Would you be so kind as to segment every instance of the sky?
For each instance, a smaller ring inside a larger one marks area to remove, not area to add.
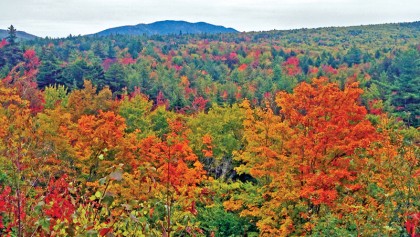
[[[0,29],[5,29],[12,24],[18,29],[42,37],[65,37],[71,34],[74,35],[95,33],[108,28],[126,25],[135,25],[141,23],[150,23],[162,20],[183,20],[191,22],[197,22],[202,21],[217,25],[232,27],[240,31],[262,31],[280,29],[312,28],[330,26],[343,26],[418,21],[420,20],[420,7],[419,0],[258,0],[208,0],[204,1],[200,0],[0,0]]]

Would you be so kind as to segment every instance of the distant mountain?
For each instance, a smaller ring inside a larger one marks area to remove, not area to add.
[[[31,40],[37,38],[39,37],[25,32],[23,31],[17,31],[17,38],[20,40]],[[0,29],[0,41],[8,36],[8,31],[6,30]]]
[[[223,26],[218,26],[203,22],[193,23],[188,22],[184,21],[179,21],[168,20],[164,21],[160,21],[149,24],[140,24],[132,26],[124,26],[107,29],[92,35],[104,36],[120,34],[123,35],[163,35],[185,33],[193,34],[202,33],[208,33],[212,34],[217,33],[234,33],[239,32],[232,28],[227,28]]]

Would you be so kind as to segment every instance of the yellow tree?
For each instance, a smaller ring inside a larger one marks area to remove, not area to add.
[[[367,235],[381,234],[386,233],[397,235],[404,235],[405,231],[401,231],[401,227],[410,221],[411,215],[419,213],[419,209],[420,203],[418,202],[420,194],[419,186],[420,182],[419,175],[419,150],[420,133],[417,129],[411,128],[405,128],[398,122],[384,114],[377,117],[377,128],[380,138],[368,151],[370,157],[363,172],[359,173],[359,182],[367,184],[367,189],[363,192],[359,194],[359,198],[365,201],[358,204],[350,202],[342,209],[353,210],[358,215],[348,216],[357,222],[361,232]],[[412,234],[418,234],[420,230],[414,230]]]
[[[256,179],[256,185],[242,195],[232,197],[230,200],[224,203],[225,208],[229,210],[241,210],[240,214],[243,216],[251,216],[258,219],[256,224],[260,231],[261,236],[285,236],[293,231],[289,214],[287,212],[287,207],[290,202],[295,202],[298,197],[298,194],[295,188],[297,182],[293,177],[294,173],[290,172],[296,166],[293,161],[287,157],[287,142],[291,134],[291,130],[287,122],[282,121],[281,117],[275,114],[267,103],[266,108],[261,108],[251,109],[249,101],[245,100],[241,105],[245,109],[244,132],[243,141],[246,147],[243,151],[235,152],[235,158],[242,163],[236,170],[239,174],[247,174]]]
[[[4,214],[8,219],[8,223],[0,223],[0,226],[6,227],[6,233],[20,237],[24,235],[25,230],[30,230],[32,225],[29,222],[27,213],[30,200],[27,199],[28,193],[33,190],[38,181],[37,176],[37,171],[31,169],[31,164],[39,159],[35,151],[37,141],[29,101],[22,100],[15,88],[6,88],[2,82],[0,82],[0,119],[1,123],[0,134],[0,190],[9,189],[6,203],[7,209],[0,212],[0,220]]]

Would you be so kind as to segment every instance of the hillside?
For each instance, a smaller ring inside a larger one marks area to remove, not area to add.
[[[148,24],[140,24],[132,26],[124,26],[107,29],[99,32],[93,35],[105,36],[108,35],[114,35],[118,34],[123,35],[163,35],[185,33],[191,34],[204,33],[208,33],[212,34],[217,33],[234,33],[239,32],[232,28],[227,28],[223,26],[218,26],[203,22],[192,23],[184,21],[174,21],[168,20],[166,21],[160,21]]]
[[[420,236],[420,43],[419,22],[374,25],[217,34],[122,34],[105,35],[100,37],[74,36],[53,39],[48,37],[8,44],[0,42],[0,200],[0,236],[195,236],[199,237],[256,236]]]
[[[28,33],[27,33],[23,31],[17,31],[17,37],[18,39],[27,40],[31,40],[39,37],[36,36]],[[7,30],[0,29],[0,39],[6,38],[8,34]]]

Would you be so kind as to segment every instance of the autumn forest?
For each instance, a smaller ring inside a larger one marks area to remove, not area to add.
[[[19,39],[13,26],[9,27],[7,36],[0,43],[0,236],[164,236],[207,236],[211,237],[260,236],[420,236],[420,22],[408,23],[240,33],[145,35],[71,36],[60,38]]]

